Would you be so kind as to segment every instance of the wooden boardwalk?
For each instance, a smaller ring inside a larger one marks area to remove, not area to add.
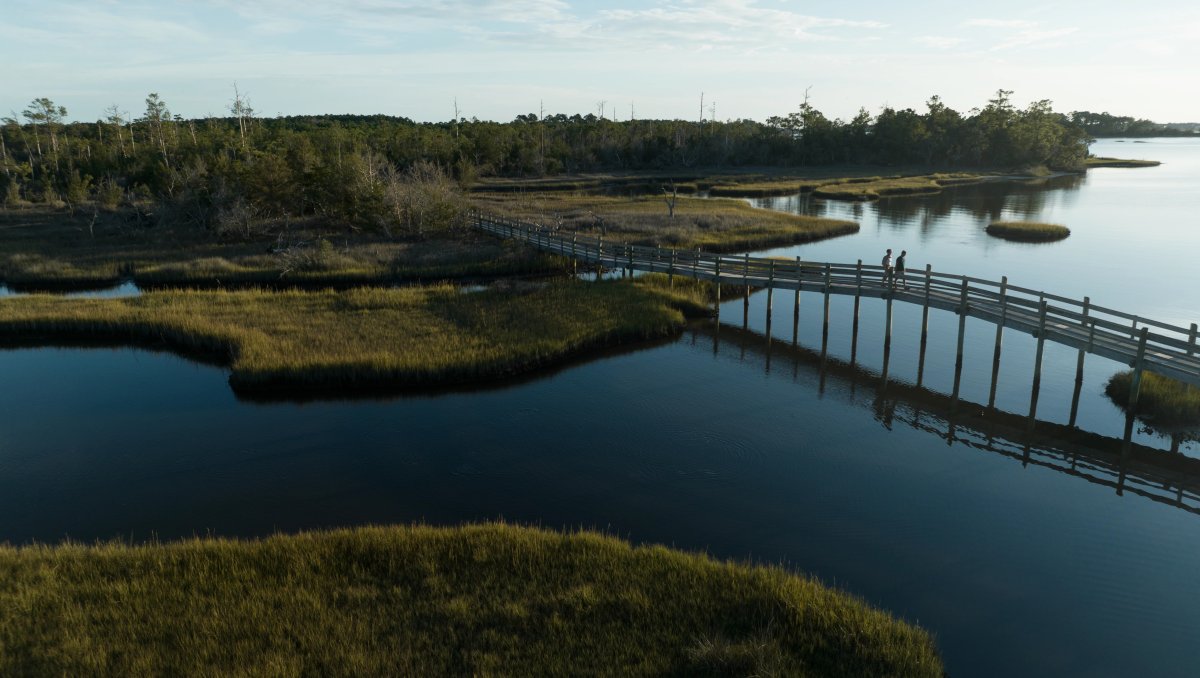
[[[718,254],[628,244],[549,229],[542,226],[474,213],[471,217],[473,227],[500,237],[521,240],[540,250],[564,256],[589,267],[660,273],[712,282],[714,286],[731,285],[743,287],[748,300],[749,289],[767,289],[767,314],[771,314],[775,290],[794,291],[793,319],[798,318],[801,292],[814,292],[825,296],[824,317],[826,333],[829,325],[829,295],[854,296],[854,329],[858,329],[859,299],[866,297],[886,299],[885,350],[890,347],[893,301],[923,306],[922,353],[927,340],[929,308],[948,310],[960,315],[955,372],[961,371],[966,317],[978,318],[997,326],[993,360],[998,369],[1004,327],[1028,333],[1038,339],[1034,378],[1035,387],[1039,380],[1045,340],[1079,349],[1077,379],[1082,379],[1084,355],[1090,353],[1126,364],[1135,370],[1130,399],[1136,403],[1144,370],[1200,387],[1200,350],[1196,323],[1186,328],[1091,304],[1089,298],[1078,300],[1008,284],[1007,277],[994,281],[926,269],[908,272],[893,285],[885,283],[881,265],[847,264]]]

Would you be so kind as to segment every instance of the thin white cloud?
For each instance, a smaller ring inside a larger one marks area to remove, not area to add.
[[[945,50],[954,48],[969,41],[966,38],[945,36],[920,36],[914,39],[914,42],[929,48]]]
[[[1036,22],[1025,20],[1016,20],[998,19],[983,18],[964,21],[963,26],[968,27],[1026,29],[1032,29],[1037,25]]]

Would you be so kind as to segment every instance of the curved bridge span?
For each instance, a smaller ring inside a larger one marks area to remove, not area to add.
[[[994,360],[998,364],[1004,327],[1027,333],[1039,340],[1034,382],[1039,380],[1043,344],[1046,340],[1079,349],[1079,375],[1087,352],[1127,364],[1135,370],[1130,401],[1136,403],[1144,370],[1200,387],[1200,347],[1196,322],[1186,328],[1091,304],[1089,298],[1077,300],[1009,284],[1006,277],[998,281],[924,270],[907,272],[894,281],[886,281],[882,266],[821,262],[718,254],[636,245],[557,231],[542,226],[472,212],[471,223],[476,229],[504,238],[520,240],[540,250],[570,258],[589,267],[661,273],[711,282],[719,290],[721,284],[768,290],[768,315],[774,290],[795,291],[794,313],[797,318],[801,291],[825,295],[825,326],[829,318],[829,294],[855,296],[854,324],[858,325],[858,298],[867,297],[886,299],[885,347],[890,344],[892,303],[901,302],[923,306],[922,347],[927,341],[929,308],[951,311],[960,316],[956,367],[961,370],[965,321],[969,316],[997,325]]]

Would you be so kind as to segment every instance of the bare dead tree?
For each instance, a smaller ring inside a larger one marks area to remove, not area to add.
[[[665,196],[664,200],[668,208],[669,218],[673,219],[678,196],[677,187],[674,180],[670,180],[669,187],[663,187],[662,190]]]

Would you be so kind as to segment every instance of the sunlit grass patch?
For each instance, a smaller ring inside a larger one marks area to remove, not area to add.
[[[1070,230],[1062,225],[1042,222],[1022,221],[997,221],[987,225],[986,232],[990,235],[1008,240],[1027,242],[1043,242],[1060,240],[1070,236]]]
[[[232,368],[231,383],[238,388],[291,390],[451,384],[499,378],[545,366],[600,345],[665,336],[678,330],[685,318],[671,298],[643,284],[563,282],[466,294],[451,286],[396,289],[360,288],[343,291],[160,291],[123,299],[84,299],[37,295],[0,300],[0,339],[15,341],[95,340],[161,344],[182,352],[207,356]]]
[[[724,199],[707,199],[679,196],[674,203],[674,216],[670,215],[666,197],[659,195],[620,196],[545,193],[524,195],[500,194],[474,196],[476,204],[484,211],[591,235],[602,235],[610,241],[683,248],[701,247],[708,251],[733,251],[816,240],[857,232],[858,224],[849,221],[796,215],[754,208],[742,200]]]
[[[1135,414],[1154,425],[1166,427],[1191,427],[1200,426],[1200,389],[1154,373],[1143,372]],[[1132,369],[1112,375],[1104,391],[1118,406],[1128,410],[1130,390],[1133,376]]]
[[[239,541],[207,539],[152,545],[0,547],[0,675],[669,675],[942,676],[942,666],[930,634],[849,596],[782,569],[730,563],[656,546],[640,547],[597,533],[563,533],[496,524],[458,527],[373,527]]]

